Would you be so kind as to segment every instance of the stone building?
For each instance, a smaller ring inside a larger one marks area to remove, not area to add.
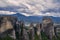
[[[55,35],[53,23],[52,19],[48,17],[44,17],[42,23],[42,29],[45,34],[46,34],[49,39],[49,40],[53,40],[52,39]]]

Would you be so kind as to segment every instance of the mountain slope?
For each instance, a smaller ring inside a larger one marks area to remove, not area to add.
[[[16,16],[18,19],[19,20],[26,22],[42,22],[42,18],[45,16],[29,16],[28,17],[19,13],[17,13],[10,16]],[[46,16],[47,17],[51,17],[53,21],[53,22],[58,23],[60,23],[60,17],[56,17],[50,16]]]
[[[43,17],[45,16],[29,16],[27,17],[19,13],[15,14],[12,15],[19,17],[17,18],[20,20],[22,20],[26,22],[41,22]],[[52,18],[54,22],[59,23],[60,23],[60,17],[58,17],[48,16],[46,17],[51,17]]]

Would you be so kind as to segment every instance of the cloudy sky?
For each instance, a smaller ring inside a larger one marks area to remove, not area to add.
[[[0,14],[10,14],[8,15],[13,14],[20,13],[26,16],[49,16],[60,17],[60,0],[0,0]]]

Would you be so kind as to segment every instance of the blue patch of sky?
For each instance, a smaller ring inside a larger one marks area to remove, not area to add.
[[[18,9],[21,7],[17,7],[13,6],[15,7],[0,7],[0,10],[5,11],[17,12],[17,8]]]
[[[43,12],[41,13],[51,12],[60,13],[60,8],[56,8],[52,9],[51,8],[46,10],[40,12]]]
[[[56,3],[60,3],[60,0],[55,0],[52,2]]]

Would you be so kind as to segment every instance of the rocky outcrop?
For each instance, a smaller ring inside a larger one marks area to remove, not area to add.
[[[37,33],[36,31],[38,38],[39,36],[39,40],[42,40],[41,33],[41,25],[42,24],[38,23],[36,25]]]
[[[17,19],[15,16],[0,16],[0,37],[3,37],[10,34],[13,34],[14,30],[13,32],[14,28],[14,25]]]
[[[50,40],[53,40],[51,39],[55,36],[53,23],[51,18],[45,17],[44,16],[42,23],[42,27],[43,31],[47,36]]]
[[[34,40],[34,34],[35,36],[34,31],[34,27],[33,29],[34,26],[32,22],[29,27],[29,38],[30,40]]]

